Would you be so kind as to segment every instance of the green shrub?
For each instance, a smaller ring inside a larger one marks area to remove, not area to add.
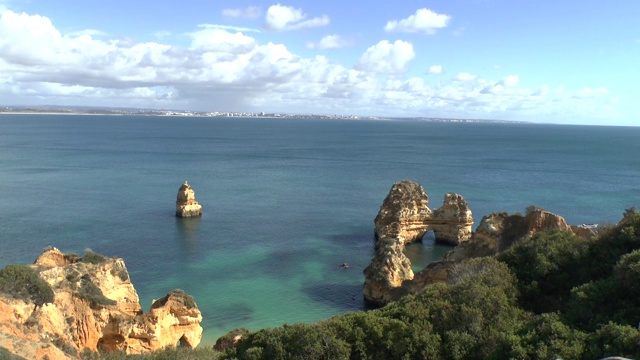
[[[587,335],[562,322],[560,316],[554,313],[549,313],[536,316],[525,322],[523,327],[517,333],[517,343],[512,343],[510,349],[503,354],[506,358],[547,359],[577,359],[581,358],[585,350],[585,346],[584,341]]]
[[[117,268],[114,266],[110,271],[111,275],[113,276],[117,276],[124,282],[129,280],[129,276],[128,273],[125,268]]]
[[[93,264],[99,264],[104,262],[108,259],[106,257],[98,254],[89,249],[85,249],[85,254],[82,259],[82,262]]]
[[[549,232],[536,234],[533,238],[521,242],[504,252],[498,255],[497,259],[507,264],[516,276],[518,280],[518,288],[521,294],[520,304],[524,309],[538,313],[553,312],[562,308],[568,299],[572,288],[585,282],[589,277],[585,272],[584,255],[589,245],[585,240],[578,238],[570,232],[553,231]]]
[[[631,358],[637,358],[640,353],[640,333],[635,327],[619,325],[614,323],[608,323],[593,333],[588,336],[586,346],[587,350],[584,357],[586,359],[598,359],[613,356],[619,356]]]
[[[0,271],[0,292],[7,294],[17,299],[21,299],[27,301],[31,300],[38,306],[48,303],[54,302],[54,294],[48,283],[41,279],[31,267],[23,265],[9,265]]]
[[[83,351],[80,358],[84,360],[118,360],[123,359],[146,360],[201,360],[216,360],[221,358],[221,353],[208,346],[199,346],[198,348],[194,349],[175,347],[169,347],[149,353],[132,355],[126,355],[121,352],[114,352],[110,353],[102,352],[92,352],[88,350]]]
[[[85,274],[81,279],[79,288],[77,292],[78,297],[82,298],[92,303],[103,306],[114,305],[116,304],[116,301],[106,298],[99,287],[96,286],[91,280],[89,276]]]

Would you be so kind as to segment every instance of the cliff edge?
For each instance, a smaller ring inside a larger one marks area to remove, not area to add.
[[[475,233],[472,232],[473,218],[467,203],[461,195],[453,193],[446,193],[442,207],[432,211],[428,207],[428,196],[421,185],[409,180],[403,180],[393,185],[383,203],[375,220],[376,252],[368,267],[364,269],[365,280],[363,288],[364,300],[373,305],[381,306],[409,294],[417,294],[429,284],[446,281],[455,264],[473,258],[485,256],[492,256],[509,248],[517,241],[531,237],[539,232],[551,230],[572,231],[563,217],[536,207],[528,208],[525,216],[518,214],[496,213],[483,217]],[[410,260],[404,255],[405,245],[420,240],[428,230],[433,230],[437,241],[457,246],[441,260],[432,263],[416,274],[412,270]]]
[[[180,290],[174,290],[158,300],[154,300],[148,313],[143,314],[138,295],[131,282],[124,261],[119,258],[107,258],[89,251],[82,257],[71,254],[64,254],[55,248],[49,248],[38,257],[33,265],[10,265],[0,271],[0,345],[16,355],[31,359],[49,358],[54,359],[75,358],[85,350],[121,351],[127,354],[138,354],[177,345],[193,348],[198,345],[202,337],[201,314],[193,298]]]

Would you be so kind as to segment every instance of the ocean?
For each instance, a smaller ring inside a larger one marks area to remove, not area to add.
[[[569,223],[613,224],[620,220],[625,209],[640,205],[640,127],[568,126],[563,125],[340,120],[58,115],[4,115],[0,115],[0,182],[4,188],[0,200],[0,266],[33,262],[46,246],[55,246],[64,252],[82,254],[87,247],[102,255],[123,257],[146,312],[152,301],[179,287],[193,296],[203,314],[204,344],[213,344],[218,337],[239,326],[253,330],[286,324],[319,321],[349,311],[363,310],[362,271],[372,258],[374,217],[392,184],[407,178],[421,183],[430,197],[429,208],[439,208],[447,191],[464,195],[478,224],[483,216],[497,211],[522,212],[532,204],[564,216]],[[177,191],[186,180],[192,186],[204,212],[201,218],[182,219],[174,217]],[[432,237],[407,249],[416,269],[439,258],[452,248],[434,244]],[[339,268],[346,261],[349,269]]]

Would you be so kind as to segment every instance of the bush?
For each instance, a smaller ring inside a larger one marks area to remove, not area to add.
[[[93,283],[88,275],[83,275],[80,282],[80,286],[77,292],[77,296],[95,304],[105,306],[111,305],[115,305],[116,301],[106,298],[99,287],[98,287]]]
[[[82,262],[93,264],[99,264],[104,262],[108,259],[106,257],[98,254],[89,249],[87,249],[86,248],[84,257],[82,258]]]
[[[27,301],[33,301],[37,307],[47,303],[52,303],[54,300],[54,294],[48,283],[41,279],[31,267],[23,265],[9,265],[0,271],[0,292],[7,294],[17,299],[21,299]]]
[[[554,231],[536,234],[533,238],[519,243],[508,250],[498,255],[497,259],[507,264],[516,276],[518,280],[518,288],[521,294],[520,304],[525,309],[539,314],[563,309],[563,305],[567,302],[572,288],[585,282],[589,278],[585,271],[584,255],[588,248],[588,244],[585,240],[578,238],[571,232]]]
[[[517,329],[521,313],[515,306],[517,298],[515,279],[506,266],[492,258],[472,259],[454,270],[450,284],[435,284],[416,296],[410,296],[377,310],[347,314],[335,317],[322,323],[308,325],[298,324],[257,332],[242,338],[237,349],[227,352],[225,358],[244,358],[281,359],[436,359],[444,358],[461,359],[484,359],[496,353],[505,336]]]
[[[167,347],[167,348],[144,354],[126,355],[121,352],[114,352],[110,353],[100,352],[92,352],[88,350],[83,351],[80,358],[84,360],[114,360],[123,359],[146,360],[174,360],[178,359],[183,360],[196,360],[200,359],[207,360],[215,360],[221,358],[221,353],[215,350],[212,347],[202,346],[195,349]]]
[[[584,359],[598,359],[613,356],[619,356],[631,358],[637,358],[640,353],[640,333],[636,328],[629,326],[625,326],[612,323],[608,323],[600,328],[594,333],[588,336],[586,345],[587,349]]]
[[[562,322],[560,316],[554,313],[540,315],[535,316],[525,323],[523,327],[518,331],[517,336],[510,346],[503,354],[505,358],[544,359],[580,359],[585,350],[584,342],[586,335],[583,333]]]

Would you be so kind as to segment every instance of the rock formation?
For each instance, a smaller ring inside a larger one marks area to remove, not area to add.
[[[372,304],[385,304],[408,294],[401,286],[414,278],[410,260],[404,254],[405,245],[397,238],[385,237],[376,241],[376,253],[369,266],[364,269],[365,283],[363,290],[364,297],[366,301]]]
[[[471,239],[450,251],[442,260],[431,263],[424,269],[416,274],[412,282],[405,285],[410,293],[416,293],[422,290],[426,286],[433,283],[447,281],[450,272],[457,263],[474,258],[495,255],[506,250],[518,242],[533,237],[536,233],[553,230],[572,231],[563,217],[536,207],[529,207],[525,217],[519,214],[495,213],[483,217],[476,231]]]
[[[437,241],[455,245],[468,240],[471,236],[473,223],[472,213],[463,197],[459,194],[451,193],[446,193],[442,208],[431,211],[428,207],[429,197],[420,184],[407,180],[403,180],[393,185],[383,203],[375,220],[375,233],[377,240],[386,237],[395,238],[406,244],[421,240],[428,230],[433,230]]]
[[[470,239],[472,235],[473,220],[471,211],[463,197],[455,193],[447,193],[445,197],[441,208],[434,210],[432,218],[428,222],[435,233],[436,241],[453,245],[457,245]]]
[[[6,296],[0,296],[0,345],[19,355],[29,358],[41,358],[46,355],[50,358],[74,357],[86,349],[93,351],[100,349],[107,351],[122,351],[128,354],[136,354],[160,349],[178,344],[193,348],[199,344],[202,334],[201,322],[202,317],[193,298],[180,290],[174,290],[164,297],[154,301],[149,312],[143,315],[137,293],[131,283],[123,260],[119,258],[106,258],[90,252],[82,258],[75,255],[66,255],[52,247],[41,254],[31,267],[53,290],[53,302],[38,305],[29,299],[16,299]],[[24,346],[25,340],[33,344],[32,349],[51,348],[48,354],[40,355],[36,351]]]
[[[432,212],[427,206],[428,196],[419,184],[405,180],[393,185],[389,193],[385,199],[375,220],[376,252],[369,266],[364,271],[365,279],[363,294],[366,301],[374,305],[383,305],[409,294],[416,294],[429,284],[446,281],[455,264],[468,259],[485,256],[492,256],[511,247],[517,241],[534,236],[538,232],[553,230],[571,230],[562,217],[536,207],[527,208],[526,217],[519,214],[495,213],[484,217],[475,232],[472,233],[473,220],[471,212],[465,200],[459,194],[447,193],[442,207]],[[458,246],[441,260],[430,264],[423,270],[414,274],[410,262],[404,253],[405,245],[420,240],[428,230],[433,230],[438,241]]]
[[[459,194],[451,193],[446,194],[442,207],[432,212],[428,207],[428,196],[421,185],[409,180],[404,180],[393,185],[382,205],[375,219],[376,253],[370,265],[364,270],[365,280],[363,292],[366,301],[373,304],[385,304],[406,294],[407,288],[404,283],[412,280],[414,276],[409,259],[404,254],[405,245],[416,241],[420,241],[427,231],[433,230],[437,241],[453,244],[465,243],[471,237],[473,224],[472,213],[463,197]]]
[[[187,217],[202,216],[202,207],[195,199],[195,193],[186,180],[185,183],[180,187],[177,195],[176,208],[176,216],[181,217]]]
[[[374,221],[375,225],[375,234],[377,239],[387,238],[394,238],[399,240],[406,244],[420,240],[428,230],[426,222],[431,217],[432,213],[428,206],[429,197],[421,185],[411,181],[405,180],[394,184],[391,188],[387,196],[384,200]]]

